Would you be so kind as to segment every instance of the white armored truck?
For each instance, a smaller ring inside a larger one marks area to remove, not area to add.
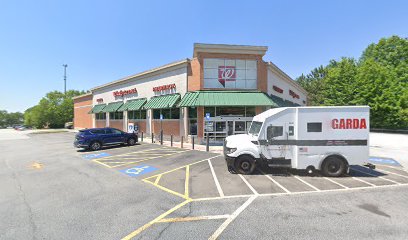
[[[270,109],[254,117],[249,130],[247,134],[234,135],[226,137],[224,145],[224,153],[229,171],[233,173],[251,174],[257,165],[273,167],[301,169],[305,169],[310,173],[319,169],[325,176],[338,177],[348,172],[349,165],[362,165],[368,161],[369,151],[369,106],[334,106],[332,107],[291,107]]]

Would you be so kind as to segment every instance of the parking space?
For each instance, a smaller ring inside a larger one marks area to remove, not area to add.
[[[123,152],[118,150],[104,151],[108,156],[92,159],[92,161],[105,167],[119,171],[144,182],[160,190],[180,198],[180,203],[129,234],[123,239],[142,238],[153,238],[165,228],[168,236],[172,235],[171,229],[177,229],[177,225],[184,229],[195,228],[209,225],[203,228],[206,232],[199,232],[200,236],[209,236],[209,239],[216,239],[230,223],[258,197],[273,196],[293,195],[342,191],[356,191],[364,189],[393,187],[394,186],[408,185],[408,174],[402,167],[386,165],[377,165],[377,169],[373,170],[360,166],[351,166],[348,175],[338,178],[327,178],[317,173],[311,176],[302,171],[271,169],[260,169],[251,175],[232,174],[228,172],[225,161],[223,156],[217,154],[144,143],[127,149]],[[217,205],[222,204],[233,199],[233,203],[217,211]],[[192,210],[196,206],[197,211]]]

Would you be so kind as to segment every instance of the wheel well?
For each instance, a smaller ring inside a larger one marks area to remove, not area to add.
[[[320,165],[320,169],[322,169],[322,167],[325,161],[330,157],[335,157],[341,159],[345,164],[347,168],[349,165],[349,164],[346,158],[343,156],[339,154],[331,154],[327,156],[326,156],[323,161],[322,161]]]
[[[255,157],[249,154],[243,154],[237,157],[238,158],[245,157],[249,157],[255,161],[256,160]]]

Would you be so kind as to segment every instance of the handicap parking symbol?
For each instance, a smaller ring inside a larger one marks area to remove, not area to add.
[[[88,160],[100,158],[110,156],[110,154],[103,152],[98,153],[90,154],[82,155],[83,159],[84,158]]]
[[[373,157],[370,157],[369,160],[369,162],[376,164],[393,165],[397,166],[401,166],[398,161],[395,160],[390,158]]]
[[[130,168],[122,170],[119,170],[119,171],[128,175],[128,176],[135,177],[141,175],[157,170],[158,169],[147,165],[139,165],[141,166],[137,166]]]

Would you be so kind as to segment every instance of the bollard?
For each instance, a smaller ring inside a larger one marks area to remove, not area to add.
[[[206,145],[206,151],[209,152],[209,135],[207,132]]]
[[[152,131],[151,136],[151,142],[154,143],[154,133]]]
[[[163,130],[161,130],[160,133],[160,144],[163,145]]]
[[[141,142],[143,142],[143,130],[141,133]]]
[[[173,135],[171,135],[171,140],[170,138],[171,142],[171,147],[173,147]]]
[[[194,135],[192,138],[192,148],[194,151]]]
[[[184,136],[181,136],[181,148],[183,148],[183,142]]]

